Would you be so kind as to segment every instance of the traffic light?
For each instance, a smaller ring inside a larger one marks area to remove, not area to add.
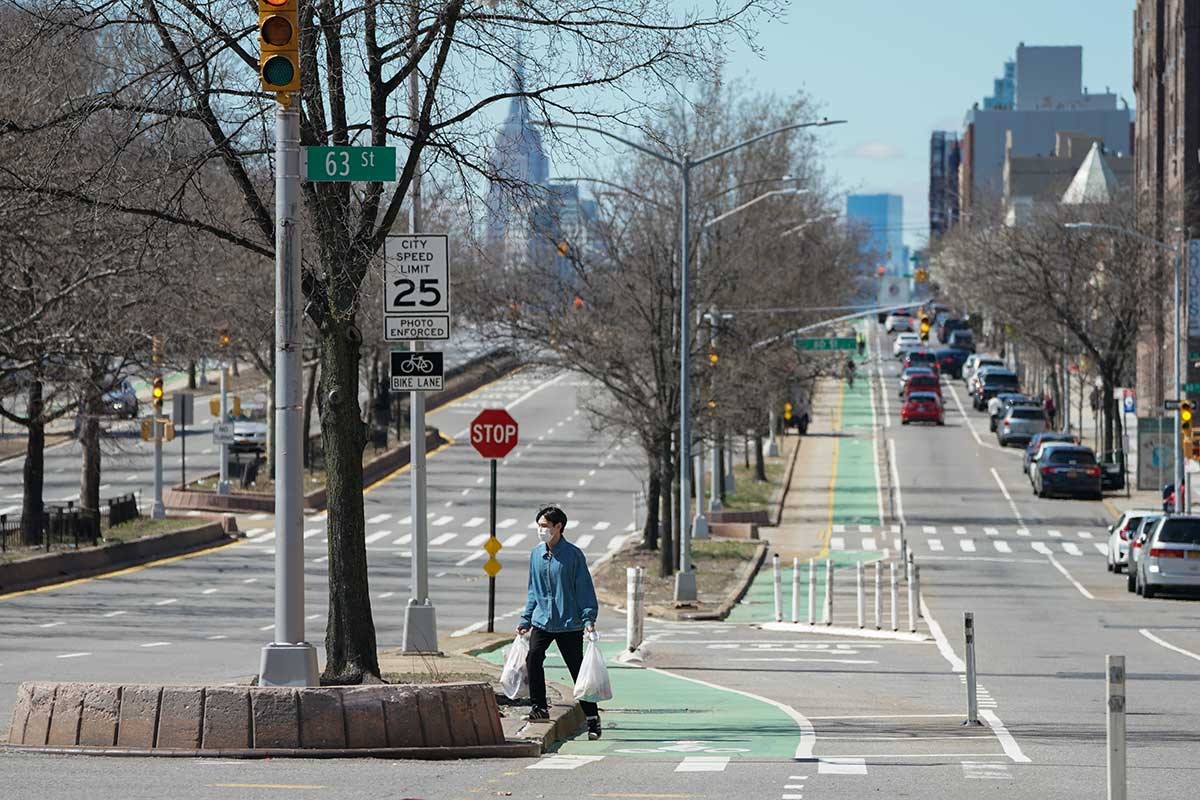
[[[784,411],[784,419],[790,421],[792,417],[793,405],[789,402],[785,402],[783,409]]]
[[[921,341],[928,341],[931,328],[931,322],[928,317],[922,316],[920,320],[920,337]]]
[[[229,328],[223,327],[217,330],[217,338],[219,347],[222,349],[228,348],[231,342],[231,334]]]
[[[921,284],[928,282],[928,271],[923,268],[919,268],[914,271],[914,282]]]
[[[162,408],[164,395],[163,380],[162,376],[155,376],[153,380],[152,391],[152,398],[156,413],[162,413]]]
[[[718,352],[714,348],[710,348],[708,355],[708,360],[711,367],[715,367],[719,362],[719,356]]]
[[[260,57],[258,62],[262,90],[275,93],[296,92],[300,89],[298,0],[258,0]]]
[[[1195,439],[1193,428],[1193,409],[1191,401],[1187,400],[1181,400],[1179,406],[1179,414],[1181,437],[1181,443],[1185,452],[1191,452]]]

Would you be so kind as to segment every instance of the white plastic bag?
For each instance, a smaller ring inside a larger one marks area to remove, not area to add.
[[[529,684],[526,664],[529,648],[527,636],[517,635],[508,651],[500,679],[500,685],[505,695],[510,699],[525,698],[529,696]]]
[[[610,700],[613,696],[611,684],[605,663],[604,657],[594,638],[588,641],[573,692],[574,697],[577,701],[598,702]]]

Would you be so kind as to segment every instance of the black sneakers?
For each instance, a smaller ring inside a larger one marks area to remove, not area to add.
[[[601,738],[602,734],[601,722],[599,717],[586,717],[587,723],[588,738],[591,742]]]
[[[545,708],[534,706],[524,718],[528,721],[548,721],[550,718],[549,713],[547,708]]]

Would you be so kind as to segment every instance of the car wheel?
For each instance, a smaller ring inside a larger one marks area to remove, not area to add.
[[[908,425],[909,423],[909,421],[907,420],[903,420],[902,418],[902,425]]]
[[[1131,593],[1135,592],[1136,587],[1135,574],[1131,572],[1127,574],[1127,590]]]
[[[1106,571],[1111,573],[1114,572],[1114,565],[1108,557],[1106,557]]]
[[[943,426],[945,425],[944,420],[938,420],[936,424],[939,426]]]
[[[1113,563],[1112,567],[1112,571],[1117,574],[1121,574],[1123,569],[1122,565],[1118,563]]]
[[[1152,586],[1148,584],[1139,584],[1141,589],[1142,596],[1147,599],[1152,598],[1157,594],[1157,590]]]

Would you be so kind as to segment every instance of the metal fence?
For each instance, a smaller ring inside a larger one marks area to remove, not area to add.
[[[33,547],[47,551],[57,547],[63,548],[95,545],[101,537],[101,531],[138,518],[140,514],[136,494],[132,493],[104,501],[99,515],[86,513],[69,502],[64,506],[46,506],[37,524],[34,541],[30,542],[23,537],[23,516],[0,515],[0,553],[19,547],[28,548]]]

